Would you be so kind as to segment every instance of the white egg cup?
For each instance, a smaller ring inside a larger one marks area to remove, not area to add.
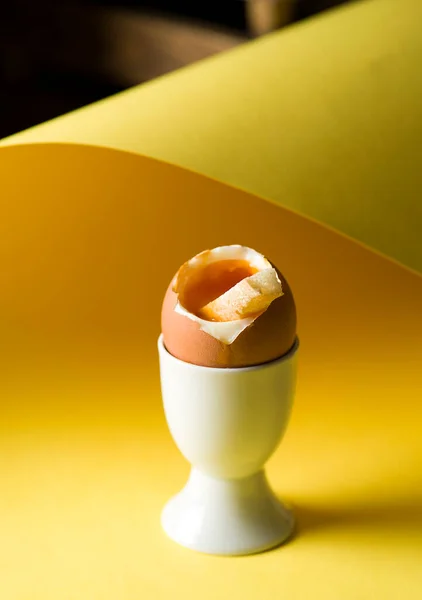
[[[278,447],[288,422],[294,397],[296,383],[298,339],[288,354],[274,361],[258,366],[242,368],[211,368],[193,365],[177,359],[167,351],[161,335],[158,342],[162,393],[165,413],[170,431],[180,451],[192,466],[190,476],[184,488],[166,504],[162,513],[162,525],[167,535],[182,546],[209,554],[226,555],[244,555],[263,551],[279,545],[291,536],[294,526],[294,519],[291,513],[277,498],[268,484],[263,466]]]

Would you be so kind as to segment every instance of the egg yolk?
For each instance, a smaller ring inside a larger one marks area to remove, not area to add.
[[[257,273],[258,269],[254,268],[245,260],[235,260],[231,259],[211,263],[194,271],[185,285],[184,289],[179,298],[183,306],[192,314],[196,314],[205,305],[219,297],[245,278]]]

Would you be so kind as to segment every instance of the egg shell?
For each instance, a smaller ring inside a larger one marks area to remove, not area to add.
[[[161,318],[161,324],[164,344],[167,350],[175,357],[186,362],[201,366],[223,368],[237,368],[262,364],[279,358],[288,352],[295,342],[297,318],[294,298],[288,283],[281,273],[276,269],[282,285],[283,295],[272,302],[266,311],[262,314],[230,344],[227,345],[201,330],[198,323],[183,315],[177,313],[174,309],[177,302],[177,294],[172,290],[173,280],[169,285],[163,302]]]

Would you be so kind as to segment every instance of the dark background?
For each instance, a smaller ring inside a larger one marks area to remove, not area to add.
[[[257,29],[248,11],[247,3],[242,0],[206,1],[189,2],[173,0],[86,1],[82,0],[15,0],[2,6],[0,20],[0,138],[11,134],[213,54],[229,49],[265,32]],[[290,0],[292,6],[269,26],[269,30],[277,29],[341,3],[346,0]],[[251,0],[265,4],[267,0]]]

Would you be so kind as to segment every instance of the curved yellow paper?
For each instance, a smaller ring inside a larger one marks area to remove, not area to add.
[[[213,600],[230,596],[234,599],[285,598],[419,600],[422,583],[420,560],[422,553],[422,439],[420,434],[422,385],[422,278],[355,243],[288,210],[219,183],[154,160],[106,149],[60,145],[4,147],[0,152],[2,192],[0,203],[0,478],[3,486],[0,496],[0,599],[19,600],[170,598]],[[299,535],[289,544],[275,552],[239,559],[211,558],[181,549],[163,535],[158,519],[163,503],[184,484],[189,468],[176,449],[167,430],[161,405],[156,347],[161,298],[179,264],[205,247],[235,242],[250,245],[272,258],[292,284],[298,307],[301,354],[299,385],[292,421],[284,442],[270,463],[269,476],[276,489],[296,507]]]
[[[422,38],[420,30],[422,3],[418,0],[372,0],[350,5],[249,44],[236,50],[195,65],[6,140],[5,144],[52,141],[84,143],[114,147],[158,158],[210,176],[291,208],[337,229],[417,270],[422,270],[422,246],[420,239],[422,208],[420,193],[422,186],[422,69]]]

